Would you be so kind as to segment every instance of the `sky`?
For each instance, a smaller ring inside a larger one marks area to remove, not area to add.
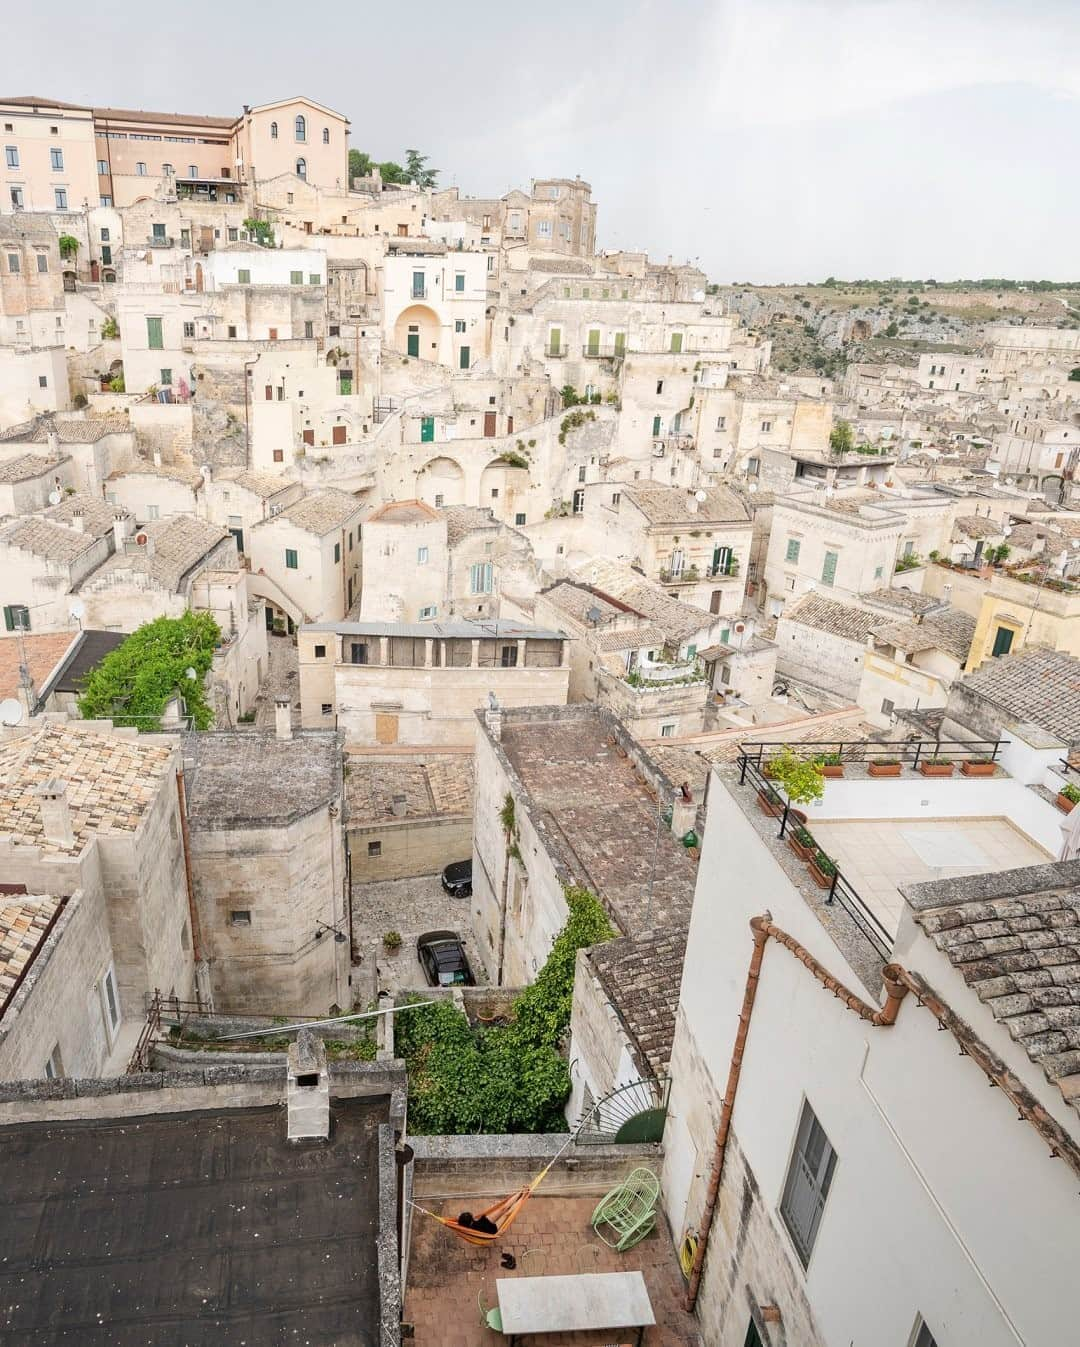
[[[655,260],[695,261],[714,281],[801,282],[837,277],[1080,279],[1080,0],[651,0],[551,0],[528,8],[501,0],[303,5],[264,0],[255,5],[189,0],[173,10],[102,0],[92,14],[73,0],[51,0],[48,6],[17,5],[5,18],[0,90],[92,104],[223,115],[301,92],[346,114],[352,122],[351,145],[385,161],[418,147],[463,195],[496,196],[535,177],[580,175],[592,184],[601,248],[646,249]]]

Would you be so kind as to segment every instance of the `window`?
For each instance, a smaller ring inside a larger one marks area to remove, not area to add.
[[[769,433],[772,429],[772,420],[763,420],[761,423],[761,429],[762,433]]]
[[[40,273],[48,273],[48,260],[47,255],[43,253],[39,253],[36,258],[37,266],[37,271]]]
[[[306,180],[306,160],[301,157],[296,160],[295,167],[296,175],[300,178]]]
[[[147,171],[147,167],[145,162],[140,161],[136,163],[136,174],[139,176],[145,176]]]
[[[920,1313],[917,1317],[910,1342],[908,1347],[937,1347],[936,1340]]]
[[[306,140],[306,118],[302,115],[297,115],[294,124],[294,129],[295,139],[302,142]]]
[[[227,230],[228,241],[233,242],[238,241],[239,235],[239,231],[237,227],[232,227]]]
[[[500,666],[506,668],[517,667],[518,659],[518,648],[516,644],[505,644],[501,646],[500,655]]]
[[[188,166],[188,177],[192,179],[198,178],[198,166],[193,164]]]
[[[48,1059],[45,1064],[44,1072],[46,1079],[61,1079],[64,1074],[60,1046],[57,1042],[53,1048]]]
[[[285,549],[285,564],[287,569],[298,569],[298,555],[296,549]]]
[[[41,388],[48,388],[48,378],[44,375],[40,375],[38,379],[40,389]]]
[[[421,621],[434,619],[437,614],[437,606],[433,605],[420,607],[419,614],[419,618]]]
[[[671,352],[677,354],[682,352],[683,344],[683,333],[676,332],[671,334],[671,344],[670,348]]]
[[[321,706],[321,714],[325,716],[332,715],[333,713],[333,708],[331,703],[323,703]]]
[[[303,271],[290,271],[290,284],[297,285],[303,285]]]
[[[660,737],[667,738],[674,737],[676,728],[676,722],[670,722],[660,725]]]
[[[465,333],[467,327],[465,320],[455,320],[455,332],[460,334]]]
[[[195,334],[195,326],[194,322],[185,322],[183,325],[183,336],[186,338],[194,338]]]
[[[308,279],[309,285],[317,286],[321,284],[321,280],[319,274],[315,273],[310,273]]]
[[[581,488],[574,490],[572,504],[573,514],[578,515],[584,514],[585,492]]]
[[[746,471],[749,476],[758,476],[761,462],[755,456],[747,460]]]
[[[455,273],[454,282],[454,287],[456,293],[464,292],[465,288],[465,274],[460,272]]]
[[[146,507],[146,520],[157,520],[159,517],[159,507],[155,504],[148,504]]]
[[[552,234],[552,226],[550,221],[546,220],[538,220],[536,232],[538,238],[550,238]]]
[[[284,452],[282,449],[274,449],[272,452],[272,456],[273,462],[279,463],[283,462]]]
[[[489,562],[479,562],[471,565],[470,570],[470,593],[475,595],[492,593],[493,564]]]
[[[68,198],[67,189],[58,187],[54,189],[54,195],[55,209],[59,211],[66,211],[68,208]]]
[[[381,856],[381,840],[369,841],[367,845],[367,853],[370,858],[375,858]]]
[[[587,470],[585,465],[581,465],[578,470],[578,481],[583,484],[586,480],[586,474]]]
[[[270,138],[276,140],[278,137],[278,125],[276,121],[270,123]]]
[[[793,1154],[790,1163],[780,1208],[781,1216],[804,1267],[808,1265],[836,1164],[836,1154],[809,1104],[804,1102]]]
[[[801,541],[790,537],[787,541],[785,561],[793,563],[798,563],[801,547]]]
[[[29,610],[26,606],[18,604],[4,606],[4,617],[5,629],[9,631],[25,631],[30,630],[30,623]]]
[[[461,346],[459,353],[459,367],[462,369],[470,369],[470,350],[469,346]]]
[[[102,228],[100,231],[100,240],[104,243],[109,242],[111,238],[110,232],[108,228]]]
[[[162,172],[165,174],[172,174],[174,171],[174,167],[169,163],[162,163]],[[227,173],[224,175],[227,176]]]
[[[492,274],[495,270],[495,266],[496,258],[494,254],[489,254],[487,257],[487,271]]]
[[[23,189],[20,187],[10,187],[10,195],[11,205],[13,210],[18,210],[23,208],[24,202]]]
[[[99,198],[99,204],[103,207],[111,207],[113,204],[113,198],[109,195],[101,195]]]
[[[341,546],[340,541],[334,543],[334,563],[340,563],[341,557]]]
[[[436,493],[434,501],[435,508],[440,508],[444,506],[445,499],[443,493]]]
[[[329,128],[324,127],[322,133],[322,140],[323,144],[330,144],[330,133]]]
[[[515,513],[515,525],[521,526],[526,524],[526,513]]]
[[[996,657],[1010,652],[1015,632],[1007,627],[997,626],[992,653]]]
[[[99,175],[108,175],[109,169],[107,161],[103,160],[97,160],[97,171]]]
[[[368,662],[368,647],[366,642],[350,642],[350,662],[355,665],[366,665]]]
[[[251,910],[230,910],[230,924],[234,926],[246,926],[250,927],[252,923]]]
[[[823,564],[821,579],[823,584],[830,586],[834,585],[838,558],[838,554],[833,551],[826,551]]]
[[[120,1021],[119,1001],[113,968],[109,967],[105,975],[102,984],[102,997],[107,1026],[111,1040],[119,1027]]]
[[[886,716],[891,716],[894,711],[894,701],[884,697],[881,704],[881,713]]]
[[[52,171],[62,171],[64,167],[63,152],[61,148],[52,148],[50,151],[50,163]]]
[[[17,147],[13,146],[5,146],[5,159],[7,168],[19,168],[19,152]]]
[[[173,381],[171,368],[161,368],[159,384],[166,387],[171,386]]]
[[[875,567],[874,576],[875,579],[882,579],[884,570],[883,566],[879,565],[880,566]]]
[[[162,317],[147,317],[147,340],[149,349],[163,349]]]
[[[716,429],[721,431],[726,429],[726,416],[722,415],[717,417]]]
[[[429,560],[429,548],[426,546],[420,546],[417,550],[417,565],[426,565]]]
[[[657,381],[656,388],[656,393],[658,396],[663,394],[664,382],[662,379]]]

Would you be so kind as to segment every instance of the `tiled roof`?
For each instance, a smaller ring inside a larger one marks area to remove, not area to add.
[[[111,413],[99,416],[63,419],[47,415],[8,429],[0,434],[0,441],[24,441],[28,443],[47,443],[50,430],[55,431],[59,444],[80,444],[93,443],[110,434],[132,432],[132,426],[126,414]]]
[[[1080,742],[1080,659],[1063,652],[1034,648],[988,660],[962,680],[961,688],[983,698],[1017,722],[1028,722],[1059,736],[1068,744]]]
[[[111,473],[108,480],[115,481],[130,476],[142,475],[172,480],[198,489],[204,480],[199,470],[181,465],[163,464],[159,465],[149,461],[137,460],[130,466]]]
[[[405,796],[405,817],[414,819],[446,814],[459,815],[471,813],[474,779],[472,754],[442,757],[426,762],[372,760],[358,754],[350,758],[347,785],[350,824],[360,825],[376,822],[394,823],[393,796]]]
[[[445,507],[441,512],[447,520],[447,534],[448,546],[453,547],[469,534],[480,529],[499,529],[500,523],[494,519],[490,509],[465,506]]]
[[[48,852],[78,854],[93,833],[134,833],[157,794],[172,757],[172,749],[69,722],[47,724],[33,734],[0,743],[0,834],[10,833],[17,843],[39,847]],[[65,781],[75,843],[70,849],[44,839],[37,788],[54,777]]]
[[[590,576],[591,587],[627,606],[664,632],[667,640],[674,644],[716,624],[717,617],[694,606],[672,598],[657,584],[631,568],[605,558],[595,557],[576,568],[579,574]]]
[[[864,644],[870,632],[880,620],[876,615],[863,609],[825,598],[815,592],[810,592],[785,607],[779,621],[794,622],[848,640]]]
[[[704,492],[706,499],[699,502],[695,493],[675,486],[626,484],[621,487],[622,495],[634,504],[652,524],[704,524],[748,521],[749,514],[743,502],[737,494],[725,487],[713,487]]]
[[[43,511],[43,517],[55,523],[70,525],[77,510],[81,510],[85,532],[99,538],[106,535],[112,530],[117,514],[127,521],[133,517],[127,509],[105,502],[101,497],[82,493],[76,493],[64,498],[60,503]]]
[[[906,588],[887,587],[872,591],[861,596],[862,600],[875,606],[913,613],[927,613],[945,606],[945,600],[933,596],[922,594]]]
[[[151,540],[152,548],[114,553],[83,583],[86,589],[96,589],[112,582],[112,578],[129,575],[145,575],[166,590],[176,592],[185,576],[222,542],[230,536],[227,528],[187,515],[175,515],[162,520],[149,522],[139,530]]]
[[[104,107],[93,107],[95,122],[100,120],[134,122],[146,122],[171,125],[190,126],[228,130],[234,126],[238,119],[234,117],[220,117],[198,114],[165,113]]]
[[[79,105],[47,98],[27,95],[0,98],[0,104],[6,106],[10,105],[60,109],[65,110],[92,111],[88,105]]]
[[[96,545],[98,541],[91,533],[81,533],[76,530],[39,517],[27,517],[0,528],[0,543],[61,564],[70,564]]]
[[[1080,860],[913,885],[903,891],[918,924],[1013,1039],[1042,1070],[1073,1108],[1080,1111]]]
[[[597,625],[613,620],[623,615],[624,610],[610,602],[584,585],[579,585],[569,581],[561,581],[542,593],[543,597],[561,612],[582,622],[587,622],[587,614],[594,609],[598,614]]]
[[[275,520],[288,520],[297,527],[321,536],[341,527],[364,507],[358,497],[336,489],[327,489],[312,493],[291,504],[274,516]]]
[[[16,635],[0,634],[0,700],[17,697],[20,689],[20,643],[25,651],[27,666],[36,691],[40,689],[44,681],[61,660],[79,633],[73,631],[49,633],[35,633],[31,631],[19,639]]]
[[[43,456],[34,454],[25,454],[0,463],[0,483],[13,484],[43,476],[56,469],[60,460],[53,460]]]
[[[661,647],[665,644],[665,635],[658,627],[638,626],[619,630],[598,632],[591,643],[598,652],[614,652]]]
[[[674,1035],[686,942],[685,929],[638,937],[621,937],[593,947],[589,952],[588,958],[642,1059],[638,1069],[647,1068],[657,1078],[667,1076]]]
[[[369,515],[364,523],[408,524],[432,521],[439,518],[438,512],[424,502],[417,500],[388,501]]]
[[[54,896],[0,895],[0,1009],[5,1006],[19,979],[37,954],[61,900]]]
[[[950,609],[918,622],[887,623],[872,629],[875,638],[911,653],[929,649],[941,650],[961,663],[967,661],[976,627],[976,618],[957,609]]]
[[[966,536],[978,539],[1000,536],[1003,530],[1003,525],[985,516],[971,515],[957,516],[954,522],[958,531]]]
[[[222,480],[228,480],[262,498],[269,498],[298,484],[286,478],[269,473],[261,473],[256,471],[242,470],[233,474],[221,473],[217,476]]]
[[[341,792],[341,753],[339,737],[332,731],[300,731],[287,740],[278,739],[274,733],[221,731],[183,734],[188,810],[193,832],[285,826],[325,806]]]

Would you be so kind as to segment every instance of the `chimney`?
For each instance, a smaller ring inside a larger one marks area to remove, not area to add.
[[[485,722],[492,738],[497,742],[501,742],[502,720],[502,709],[493,690],[488,692],[489,705],[484,714]]]
[[[123,553],[127,532],[127,521],[125,515],[119,511],[114,514],[113,528],[115,549],[119,553]]]
[[[275,700],[275,729],[276,737],[280,740],[288,740],[292,738],[291,702],[287,696],[277,696]]]
[[[672,803],[671,832],[675,838],[680,839],[693,830],[696,822],[697,806],[687,785],[684,783],[680,790],[675,796]]]
[[[56,460],[59,456],[59,441],[58,434],[54,427],[50,426],[47,432],[47,439],[48,455],[51,460]]]
[[[160,468],[162,465],[162,457],[159,449],[155,449],[153,452],[153,460],[154,466]]]
[[[304,1028],[299,1031],[295,1042],[290,1045],[287,1055],[287,1137],[290,1142],[316,1140],[327,1141],[330,1131],[329,1078],[324,1043],[310,1029]]]
[[[697,513],[699,507],[699,503],[692,492],[688,497],[686,503],[686,507],[689,513]]]
[[[391,799],[391,811],[394,817],[402,818],[406,816],[407,810],[406,802],[407,798],[405,794],[394,794]]]
[[[67,795],[67,782],[54,776],[37,789],[44,835],[46,841],[61,847],[69,848],[73,846],[75,841]]]
[[[70,523],[71,527],[76,531],[80,533],[85,533],[85,516],[83,508],[77,508],[73,511]]]

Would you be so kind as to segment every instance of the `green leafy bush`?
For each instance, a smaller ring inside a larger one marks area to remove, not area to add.
[[[395,1018],[395,1045],[408,1068],[410,1128],[418,1134],[457,1134],[562,1131],[566,1126],[562,1110],[570,1089],[569,1069],[558,1047],[569,1025],[577,950],[610,939],[614,933],[599,900],[585,889],[566,889],[569,916],[535,982],[515,999],[510,1024],[474,1029],[452,1003],[442,1002]]]
[[[1070,783],[1063,786],[1059,794],[1074,804],[1080,804],[1080,788]]]
[[[160,730],[160,717],[169,701],[180,692],[196,729],[207,730],[213,722],[213,712],[207,700],[204,680],[211,666],[214,650],[221,638],[221,629],[210,614],[189,612],[178,618],[160,618],[139,628],[95,667],[79,700],[79,711],[85,719],[108,718],[120,726],[133,726],[143,732]],[[187,678],[187,669],[195,669],[196,679]]]
[[[784,788],[790,802],[797,804],[806,803],[821,799],[824,789],[824,781],[818,762],[799,758],[788,748],[770,762],[770,778]]]

